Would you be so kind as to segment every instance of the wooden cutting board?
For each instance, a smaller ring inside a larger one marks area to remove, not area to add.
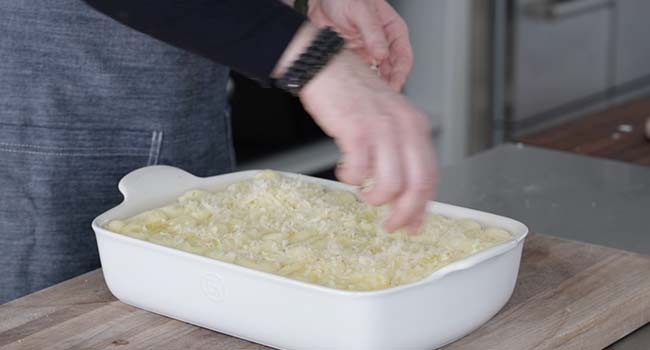
[[[481,328],[464,338],[445,347],[445,349],[517,350],[528,349],[601,349],[650,321],[650,257],[604,247],[533,234],[526,242],[517,286],[512,298],[502,311]],[[120,303],[107,291],[100,269],[0,306],[0,349],[175,349],[211,349],[240,350],[267,349],[262,346],[151,313]]]

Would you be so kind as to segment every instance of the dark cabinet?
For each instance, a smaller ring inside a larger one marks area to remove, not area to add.
[[[650,0],[516,0],[509,3],[510,19],[506,40],[508,49],[507,57],[506,102],[507,118],[512,134],[517,134],[562,117],[581,114],[590,109],[614,103],[650,90]]]
[[[614,62],[615,68],[615,84],[620,85],[637,81],[646,77],[650,76],[650,1],[646,0],[619,0],[615,2],[614,13],[614,20],[616,37]]]

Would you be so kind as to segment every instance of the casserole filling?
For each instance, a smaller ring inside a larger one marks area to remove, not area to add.
[[[254,178],[231,184],[218,191],[193,190],[184,194],[172,204],[120,220],[112,220],[105,226],[108,230],[169,247],[267,272],[338,289],[364,291],[382,289],[417,281],[426,277],[436,270],[457,260],[512,238],[512,234],[500,228],[484,227],[472,219],[454,219],[435,214],[428,215],[418,235],[411,235],[403,231],[388,233],[381,226],[382,218],[387,214],[388,208],[371,206],[359,200],[349,191],[331,189],[322,185],[287,177],[275,172],[267,170],[258,173]]]

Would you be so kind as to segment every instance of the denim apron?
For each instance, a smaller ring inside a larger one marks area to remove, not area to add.
[[[232,171],[234,162],[225,89],[228,70],[224,67],[136,32],[93,10],[80,0],[3,0],[0,6],[0,303],[4,302],[96,268],[99,264],[97,248],[90,223],[95,216],[122,201],[116,185],[123,175],[139,167],[155,164],[169,164],[202,176]]]

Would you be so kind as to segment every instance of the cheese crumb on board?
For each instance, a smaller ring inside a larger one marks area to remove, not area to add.
[[[436,270],[455,261],[512,238],[510,233],[500,228],[486,227],[471,219],[454,219],[436,214],[428,215],[418,235],[411,235],[403,231],[389,233],[382,229],[381,220],[388,208],[371,206],[359,200],[352,192],[328,188],[322,185],[286,176],[270,170],[260,172],[253,178],[231,184],[217,191],[193,190],[185,193],[172,204],[145,212],[126,219],[111,221],[104,227],[111,231],[195,254],[307,282],[343,290],[366,291],[383,289],[416,281],[426,277]]]

